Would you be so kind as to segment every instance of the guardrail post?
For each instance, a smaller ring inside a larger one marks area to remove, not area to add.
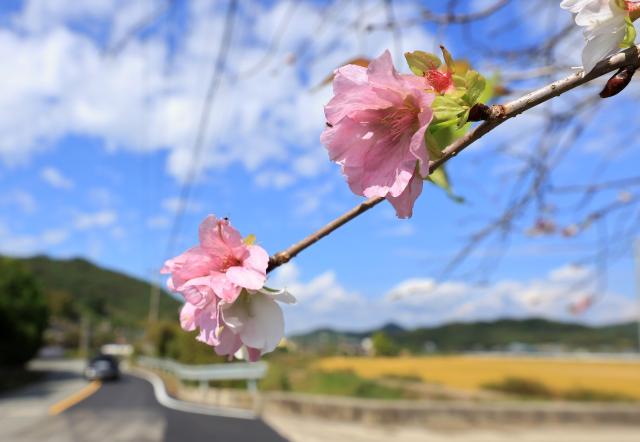
[[[206,399],[208,397],[209,385],[209,381],[207,380],[201,380],[200,383],[200,388],[201,394],[203,399]]]
[[[257,387],[257,383],[256,379],[247,379],[247,389],[249,393],[250,393],[252,397],[253,407],[254,412],[258,415],[260,414],[262,406],[261,402],[261,398]]]
[[[257,393],[257,384],[255,379],[251,379],[247,380],[247,389],[252,395],[256,395]]]

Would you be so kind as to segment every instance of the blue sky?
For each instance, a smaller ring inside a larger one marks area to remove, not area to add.
[[[12,255],[47,254],[60,257],[83,256],[105,266],[152,280],[163,260],[181,186],[188,174],[198,118],[222,31],[225,2],[177,2],[114,54],[108,51],[126,38],[130,29],[163,4],[156,1],[93,0],[82,3],[32,0],[3,2],[0,8],[0,58],[0,81],[4,88],[0,105],[0,252]],[[628,242],[621,245],[622,258],[608,262],[608,284],[598,302],[581,318],[567,314],[568,303],[592,293],[598,281],[592,259],[575,266],[593,253],[598,240],[594,228],[570,240],[524,234],[540,214],[529,212],[520,220],[507,248],[500,242],[489,243],[457,272],[436,283],[443,267],[462,245],[465,235],[491,218],[504,204],[503,187],[514,177],[518,161],[492,154],[494,147],[503,142],[512,152],[529,150],[542,130],[541,112],[511,121],[448,166],[457,192],[468,202],[457,205],[436,189],[427,185],[410,221],[397,220],[386,202],[320,242],[274,276],[272,283],[287,285],[302,302],[286,311],[290,331],[325,325],[358,329],[393,320],[409,326],[446,321],[533,315],[593,322],[623,321],[633,316],[633,266]],[[398,44],[388,30],[365,31],[367,25],[385,23],[386,12],[379,2],[241,2],[226,71],[212,113],[193,191],[173,254],[195,243],[198,223],[209,213],[228,217],[243,234],[254,233],[270,254],[288,246],[361,201],[350,193],[336,165],[330,163],[318,138],[324,126],[322,106],[330,97],[330,88],[315,88],[336,67],[358,55],[375,56],[387,48],[435,50],[441,38],[454,54],[465,55],[488,73],[497,69],[493,60],[481,58],[459,28],[443,34],[433,26],[404,27]],[[639,90],[633,85],[624,98],[602,103],[574,144],[578,146],[556,170],[557,184],[571,184],[633,176],[638,160],[629,109]],[[482,27],[487,44],[496,44],[489,28],[501,29],[499,50],[539,41],[570,21],[570,17],[554,5],[533,12],[521,4],[503,11]],[[588,207],[554,214],[557,223],[568,224],[619,197],[614,191],[597,196]],[[580,34],[576,33],[554,56],[571,66],[579,63]],[[568,109],[595,89],[587,88],[553,104],[547,109]],[[396,2],[395,15],[400,21],[416,18],[415,2]],[[631,208],[606,223],[611,231],[638,214]],[[516,60],[500,69],[506,74],[532,68]],[[525,92],[541,79],[509,85]],[[563,196],[553,202],[570,208],[576,202]],[[500,261],[489,273],[474,266]],[[480,9],[491,1],[474,1],[471,8]],[[584,279],[580,290],[566,288]],[[284,22],[287,29],[273,42]],[[504,29],[505,19],[517,23]],[[618,147],[613,159],[610,145]]]

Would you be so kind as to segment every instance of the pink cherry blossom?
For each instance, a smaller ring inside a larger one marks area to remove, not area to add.
[[[211,214],[201,223],[199,231],[200,245],[192,248],[165,263],[161,273],[172,273],[167,285],[170,289],[181,293],[189,303],[202,307],[210,303],[214,295],[228,302],[233,302],[244,288],[256,290],[262,288],[266,279],[266,270],[268,263],[268,255],[264,249],[255,245],[246,245],[237,230],[233,228],[227,219],[220,220]]]
[[[226,219],[220,221],[211,215],[202,222],[199,233],[201,243],[165,263],[161,273],[172,273],[167,283],[171,290],[181,293],[186,301],[180,312],[180,324],[185,331],[198,331],[197,340],[214,347],[216,354],[243,357],[252,361],[258,360],[262,354],[272,351],[284,336],[284,320],[281,308],[276,301],[291,303],[296,300],[284,290],[277,291],[263,287],[266,279],[267,253],[259,246],[245,244],[240,235]]]
[[[371,62],[367,68],[354,65],[348,65],[336,70],[333,85],[335,97],[324,107],[328,124],[320,139],[327,148],[331,160],[340,164],[351,190],[356,194],[368,197],[386,197],[394,206],[399,217],[406,218],[411,216],[414,203],[422,189],[422,179],[428,175],[429,156],[424,139],[426,130],[433,117],[431,106],[435,93],[423,77],[398,74],[393,66],[389,52],[385,51],[381,56]]]

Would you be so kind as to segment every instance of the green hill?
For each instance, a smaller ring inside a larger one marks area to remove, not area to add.
[[[364,332],[343,332],[324,328],[290,338],[302,349],[327,353],[354,352],[359,350],[361,340],[378,331],[384,332],[397,347],[415,353],[422,353],[426,351],[451,352],[482,350],[506,350],[515,344],[525,349],[542,348],[551,344],[567,350],[615,351],[634,350],[637,344],[636,325],[631,323],[597,327],[574,323],[566,323],[537,318],[529,319],[505,319],[490,321],[450,323],[434,327],[426,327],[407,330],[394,324],[388,324],[378,329]]]
[[[93,318],[108,321],[115,327],[139,329],[143,327],[148,317],[151,286],[148,282],[114,271],[102,268],[84,259],[78,258],[63,260],[54,259],[44,256],[36,256],[31,258],[17,259],[36,276],[47,297],[54,318],[77,321],[81,315],[88,315]],[[159,319],[177,320],[179,303],[166,292],[161,289],[159,308]]]

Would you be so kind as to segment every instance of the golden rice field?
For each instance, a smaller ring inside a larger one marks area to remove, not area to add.
[[[565,392],[572,389],[581,388],[610,393],[616,393],[640,399],[640,361],[591,360],[571,359],[510,357],[460,356],[436,356],[434,357],[400,357],[396,358],[370,357],[332,357],[319,360],[316,367],[323,370],[351,370],[366,378],[376,378],[390,375],[401,376],[417,376],[425,381],[465,390],[479,390],[483,384],[502,381],[507,377],[515,377],[535,380],[558,392]]]

